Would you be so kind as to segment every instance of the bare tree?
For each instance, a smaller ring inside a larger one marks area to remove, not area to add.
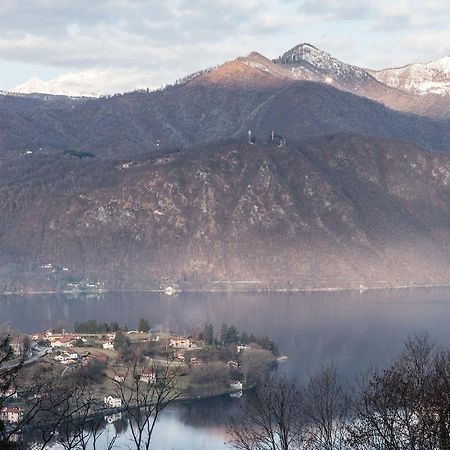
[[[90,380],[85,378],[82,383],[78,383],[72,387],[72,395],[65,400],[64,418],[58,427],[58,436],[56,440],[64,450],[68,450],[77,449],[84,450],[88,448],[95,450],[97,447],[98,439],[104,433],[104,428],[102,422],[98,416],[98,413],[103,406],[99,399],[96,395]],[[115,436],[111,441],[106,444],[109,449],[115,441]]]
[[[55,374],[46,377],[46,385],[40,388],[36,395],[36,387],[39,383],[36,379],[43,374],[36,374],[29,382],[38,400],[35,415],[28,422],[28,430],[33,441],[32,449],[43,450],[51,443],[55,442],[62,448],[67,450],[76,449],[82,450],[88,448],[96,450],[98,439],[105,431],[104,424],[99,415],[104,406],[96,394],[95,379],[91,377],[85,367],[72,367],[72,371],[63,375],[58,369]],[[107,448],[111,448],[117,437],[113,436],[111,440],[107,440],[106,444]]]
[[[167,406],[178,398],[183,393],[177,385],[177,378],[180,372],[180,364],[174,360],[161,361],[157,364],[152,363],[147,364],[139,358],[134,358],[127,366],[123,377],[114,381],[116,396],[121,399],[122,406],[130,418],[130,428],[133,441],[137,450],[149,449],[152,437],[159,415]]]
[[[2,410],[4,406],[17,392],[16,381],[23,366],[24,361],[23,356],[18,358],[15,357],[14,352],[10,344],[10,338],[9,334],[4,334],[0,336],[0,410]],[[16,426],[14,427],[7,427],[5,423],[0,418],[0,448],[5,449],[12,449],[17,448],[17,444],[13,442],[14,437],[20,429]]]
[[[360,398],[354,405],[354,418],[348,429],[350,446],[357,449],[427,450],[448,449],[450,401],[450,357],[448,351],[437,351],[426,334],[409,339],[401,356],[385,371],[373,373],[362,385]]]
[[[304,425],[302,410],[303,402],[303,396],[295,381],[282,377],[271,375],[261,384],[256,387],[253,397],[247,400],[242,406],[241,414],[229,424],[228,430],[232,438],[231,443],[234,448],[245,450],[290,450],[300,448],[302,440]]]
[[[105,431],[100,425],[100,421],[92,419],[102,405],[94,394],[94,380],[86,369],[77,367],[65,374],[58,367],[41,362],[31,367],[25,366],[23,358],[15,358],[9,342],[9,337],[5,336],[0,339],[0,408],[14,396],[19,395],[19,402],[21,406],[22,416],[18,422],[6,425],[0,422],[0,448],[18,448],[19,444],[15,442],[15,437],[20,433],[24,434],[28,440],[27,448],[44,449],[58,436],[58,443],[67,450],[75,448],[83,449],[89,447],[95,450],[98,438]],[[110,447],[115,440],[114,436],[109,442]]]
[[[336,368],[332,366],[326,366],[316,375],[312,376],[305,390],[304,410],[306,423],[305,432],[305,436],[306,448],[310,449],[325,450],[340,450],[346,447],[346,430],[350,407],[350,398],[343,388],[339,381]]]
[[[426,419],[431,428],[430,433],[434,437],[433,441],[436,441],[438,448],[442,450],[450,448],[450,350],[447,348],[440,348],[433,357],[431,375],[428,380],[427,388],[424,397],[424,401],[425,407],[428,412]]]

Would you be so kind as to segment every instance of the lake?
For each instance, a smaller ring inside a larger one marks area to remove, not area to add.
[[[239,330],[258,335],[267,335],[278,343],[281,352],[290,358],[280,366],[282,370],[294,375],[303,381],[325,363],[334,363],[343,377],[349,380],[372,365],[383,366],[399,354],[408,335],[427,331],[439,343],[450,345],[450,288],[353,292],[311,293],[266,293],[262,294],[240,293],[189,293],[173,296],[151,293],[109,293],[87,296],[55,295],[9,296],[0,297],[0,323],[8,322],[17,330],[30,333],[58,326],[71,330],[75,322],[93,319],[100,321],[114,321],[135,329],[140,318],[145,317],[153,327],[184,333],[207,322],[212,323],[218,333],[222,323],[237,325]],[[154,448],[158,450],[213,450],[227,448],[224,427],[227,417],[236,411],[239,401],[228,397],[211,400],[192,402],[171,407],[163,416],[155,432]],[[127,432],[121,434],[120,447],[127,448]]]

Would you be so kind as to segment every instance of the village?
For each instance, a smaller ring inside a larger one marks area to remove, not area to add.
[[[233,326],[222,325],[220,332],[216,337],[212,324],[207,324],[202,328],[197,328],[187,335],[181,335],[167,331],[153,330],[143,317],[135,331],[120,327],[117,323],[98,323],[94,320],[75,324],[73,331],[59,330],[49,330],[29,336],[16,334],[11,337],[11,345],[15,358],[9,364],[22,364],[24,369],[31,373],[41,367],[51,367],[62,379],[80,370],[91,375],[95,381],[95,390],[105,421],[111,423],[121,418],[123,405],[117,388],[136,381],[144,386],[156,386],[160,381],[158,377],[160,370],[169,367],[176,372],[175,385],[181,394],[180,399],[195,399],[221,395],[242,396],[243,391],[255,386],[259,377],[276,366],[279,355],[277,344],[267,337],[258,338],[245,332],[241,333]],[[11,385],[6,392],[0,393],[0,420],[8,424],[19,423],[27,409],[29,400],[19,387]],[[134,364],[134,373],[130,372],[130,363]]]

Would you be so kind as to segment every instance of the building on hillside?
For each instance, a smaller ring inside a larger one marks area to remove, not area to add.
[[[235,381],[230,384],[230,388],[234,390],[242,390],[243,388],[243,383],[240,381]]]
[[[10,342],[10,345],[13,352],[14,356],[19,356],[23,355],[25,347],[24,345],[24,341],[23,337],[19,336],[15,336],[17,337],[12,338]]]
[[[237,345],[237,352],[239,353],[249,348],[249,346],[245,345]]]
[[[9,406],[7,407],[3,407],[0,411],[0,420],[7,423],[17,423],[21,421],[23,417],[23,409],[19,407],[13,406]]]
[[[140,381],[144,383],[151,384],[155,384],[156,382],[156,373],[152,371],[148,371],[150,372],[143,372],[140,377]]]
[[[169,345],[171,347],[177,349],[185,349],[192,348],[195,346],[194,345],[188,337],[172,337],[174,338],[170,338]]]
[[[113,342],[107,341],[109,342],[104,342],[102,345],[103,348],[109,350],[114,350],[114,346]]]
[[[61,364],[73,364],[79,361],[79,354],[75,353],[64,352],[54,357],[55,360],[61,362]]]
[[[115,374],[114,379],[115,381],[119,383],[123,383],[125,380],[125,375],[123,374],[117,373],[119,374]]]
[[[69,348],[73,347],[74,336],[70,335],[66,335],[68,336],[64,336],[53,339],[51,339],[51,344],[50,342],[51,347]]]
[[[97,351],[94,351],[90,352],[90,354],[92,357],[98,361],[106,363],[108,361],[108,357],[104,353]]]
[[[122,418],[122,414],[123,413],[120,412],[116,413],[104,416],[104,418],[105,422],[111,425],[112,424],[115,422],[116,422]]]
[[[111,408],[119,408],[122,406],[122,402],[120,398],[110,395],[106,397],[104,397],[104,401],[105,405]]]

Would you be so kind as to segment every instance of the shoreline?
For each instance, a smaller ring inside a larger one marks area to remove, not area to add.
[[[193,293],[239,293],[264,294],[275,293],[280,294],[326,292],[343,292],[347,291],[351,292],[380,291],[392,290],[413,289],[450,288],[450,283],[440,283],[438,284],[433,284],[407,285],[409,284],[390,286],[372,286],[350,287],[330,287],[308,288],[282,288],[268,289],[270,288],[252,289],[237,288],[231,289],[193,289],[175,290],[169,294],[163,289],[114,289],[110,290],[106,289],[98,290],[70,291],[59,291],[53,290],[31,291],[7,292],[0,293],[0,297],[26,296],[43,295],[53,295],[57,294],[78,296],[87,295],[97,295],[113,293],[152,293],[164,295],[168,297],[175,297],[180,294]]]

